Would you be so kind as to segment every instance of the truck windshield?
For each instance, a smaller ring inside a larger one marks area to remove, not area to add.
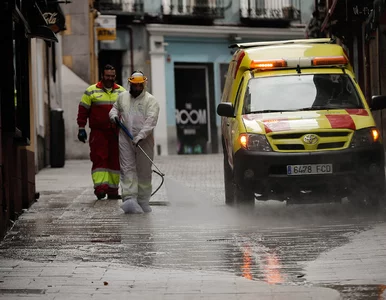
[[[250,79],[247,88],[243,105],[243,114],[263,112],[264,111],[288,111],[305,110],[338,109],[363,108],[363,104],[353,83],[349,76],[345,74],[308,74],[306,75],[293,75],[257,78]]]

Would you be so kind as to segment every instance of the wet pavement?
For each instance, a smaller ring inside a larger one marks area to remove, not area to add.
[[[220,155],[156,157],[155,161],[160,170],[166,174],[164,184],[152,198],[153,213],[142,215],[124,215],[119,207],[121,200],[94,200],[89,161],[67,161],[64,169],[45,169],[38,173],[36,179],[40,199],[17,220],[0,246],[0,299],[18,299],[28,295],[29,299],[95,299],[107,297],[114,299],[158,299],[375,299],[386,299],[386,209],[358,209],[348,203],[289,205],[277,201],[257,202],[255,209],[246,210],[227,207],[224,203],[222,159]],[[161,183],[160,177],[154,173],[154,189]]]

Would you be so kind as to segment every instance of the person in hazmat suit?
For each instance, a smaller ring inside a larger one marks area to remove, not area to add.
[[[156,127],[160,110],[158,102],[153,95],[146,91],[146,85],[147,79],[141,71],[134,71],[128,79],[130,90],[120,94],[109,113],[111,122],[115,123],[117,117],[133,136],[133,140],[130,139],[122,129],[119,133],[120,181],[122,192],[122,198],[123,202],[121,207],[125,213],[146,213],[152,211],[149,202],[152,191],[152,163],[149,159],[154,160],[154,128]],[[138,146],[139,144],[149,158],[141,150]]]
[[[123,87],[115,83],[116,75],[116,71],[114,67],[108,64],[103,68],[101,81],[88,87],[82,97],[78,107],[77,123],[79,127],[78,134],[79,141],[85,143],[87,139],[87,133],[85,127],[88,119],[90,129],[91,129],[89,142],[90,152],[90,158],[92,162],[92,168],[91,173],[94,186],[94,192],[98,200],[105,198],[107,194],[108,199],[121,199],[118,191],[119,187],[119,160],[118,137],[118,129],[116,125],[111,123],[109,119],[109,113],[113,104],[117,99],[119,94],[126,91]]]

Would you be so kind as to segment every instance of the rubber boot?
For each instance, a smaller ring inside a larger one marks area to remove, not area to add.
[[[149,204],[149,203],[148,199],[147,201],[138,201],[138,203],[142,209],[144,213],[148,213],[152,211],[152,209]]]
[[[138,203],[136,199],[131,199],[133,198],[129,199],[124,200],[124,201],[121,206],[120,206],[123,211],[128,214],[139,214],[144,213],[143,209],[141,207]]]

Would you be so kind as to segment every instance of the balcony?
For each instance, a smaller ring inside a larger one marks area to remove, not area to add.
[[[219,19],[224,18],[224,0],[163,0],[163,3],[161,7],[162,16],[164,23],[186,24],[197,25],[211,25],[215,19]]]
[[[289,27],[293,23],[301,23],[301,0],[240,0],[240,19],[241,23],[248,26],[271,27]]]
[[[112,15],[122,15],[143,16],[144,14],[144,5],[143,0],[95,0],[95,7],[101,14]]]

